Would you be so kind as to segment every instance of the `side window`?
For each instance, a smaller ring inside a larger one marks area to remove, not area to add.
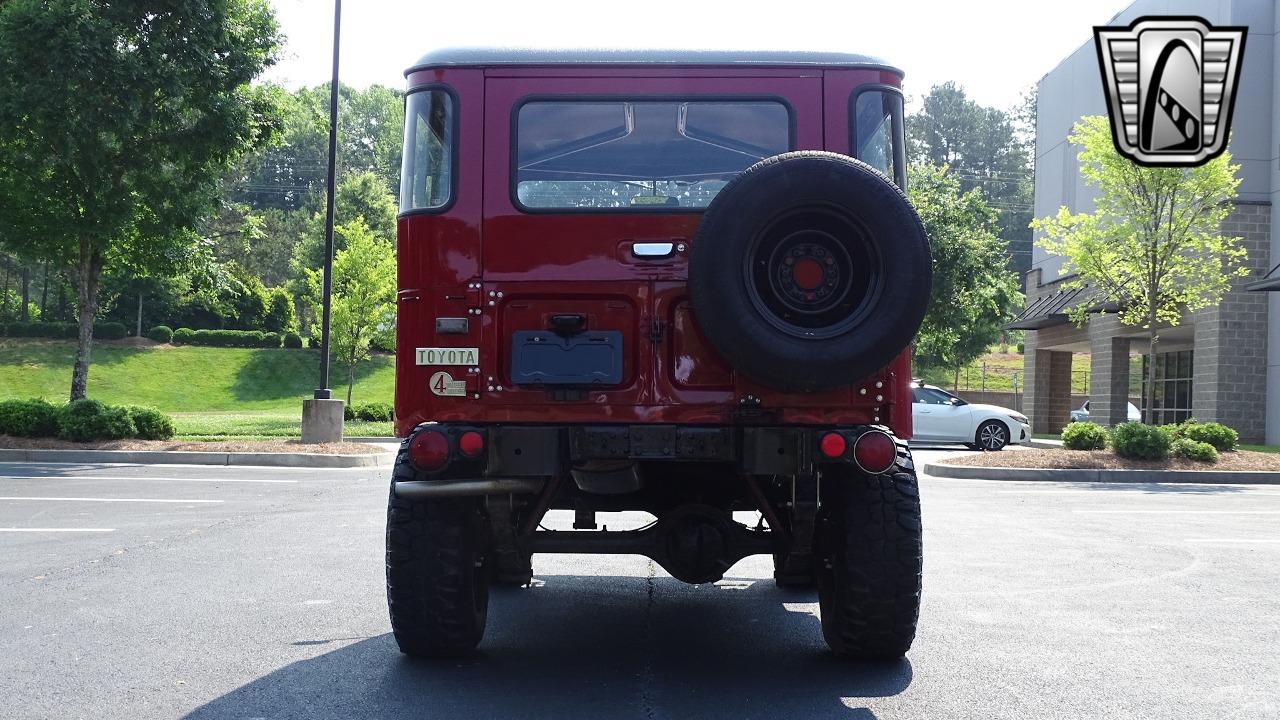
[[[898,91],[885,88],[876,88],[856,92],[851,109],[851,142],[854,156],[879,170],[905,190],[905,141],[903,121],[903,97]]]
[[[789,150],[791,143],[791,113],[783,102],[766,100],[582,100],[535,100],[520,105],[516,118],[513,176],[514,195],[520,207],[536,210],[660,210],[705,208],[730,178],[759,160]]]
[[[454,119],[453,100],[449,93],[438,89],[411,92],[406,98],[406,117],[401,182],[400,212],[445,208],[451,202],[453,189]]]
[[[934,405],[952,405],[952,396],[944,392],[929,388],[921,388],[913,391],[913,402]]]

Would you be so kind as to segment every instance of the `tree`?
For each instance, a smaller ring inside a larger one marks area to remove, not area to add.
[[[250,84],[275,59],[281,40],[268,0],[175,0],[168,2],[77,0],[8,0],[0,5],[0,157],[1,237],[12,243],[15,229],[27,229],[22,242],[39,250],[31,253],[72,271],[79,325],[78,346],[70,393],[72,400],[85,397],[99,284],[104,267],[117,266],[161,275],[180,265],[195,240],[194,228],[213,203],[217,179],[242,151],[267,141],[274,126],[273,92]]]
[[[1198,167],[1141,167],[1116,153],[1107,117],[1086,116],[1076,124],[1068,141],[1082,148],[1079,155],[1079,174],[1099,189],[1093,213],[1072,213],[1062,206],[1056,215],[1036,220],[1032,225],[1046,234],[1039,244],[1048,252],[1067,258],[1064,272],[1076,274],[1065,283],[1067,287],[1091,287],[1097,303],[1115,303],[1121,323],[1146,329],[1150,332],[1148,388],[1154,387],[1159,324],[1176,325],[1182,314],[1216,304],[1230,287],[1231,278],[1247,274],[1245,249],[1240,238],[1223,236],[1220,225],[1229,216],[1240,180],[1228,152]],[[1089,302],[1070,309],[1070,318],[1082,325],[1093,308]],[[1155,394],[1148,391],[1148,412]]]
[[[245,157],[225,178],[228,201],[248,203],[255,211],[270,208],[288,211],[302,209],[324,190],[327,165],[327,146],[330,90],[326,84],[312,88],[302,88],[281,98],[282,126],[275,142]],[[338,153],[341,166],[345,171],[374,173],[388,192],[398,192],[404,117],[403,95],[400,91],[374,84],[362,91],[340,84]]]
[[[963,89],[952,81],[933,87],[923,99],[921,109],[907,118],[908,152],[912,162],[947,166],[959,181],[961,190],[980,189],[989,206],[998,213],[997,233],[1007,244],[1012,268],[1020,272],[1029,268],[1032,238],[1028,225],[1032,217],[1033,180],[1031,158],[1034,151],[1034,93],[1026,94],[1012,112],[982,106],[967,98]]]
[[[279,333],[296,332],[298,328],[294,300],[285,288],[276,288],[270,291],[270,301],[264,325],[266,330]]]
[[[996,215],[976,188],[962,193],[959,179],[945,166],[918,163],[910,168],[909,197],[921,218],[930,239],[934,268],[929,308],[915,340],[914,357],[924,367],[944,367],[955,371],[983,354],[1000,337],[1002,326],[1021,303],[1017,276],[1005,267],[1003,243],[996,234]]]
[[[346,364],[348,379],[347,404],[351,403],[356,365],[370,357],[370,344],[376,336],[395,323],[396,261],[391,245],[376,238],[361,217],[336,228],[335,232],[344,240],[344,249],[336,253],[334,260],[331,317],[331,350],[339,361]],[[320,270],[308,270],[309,293],[317,318],[321,313],[321,288],[322,276]]]

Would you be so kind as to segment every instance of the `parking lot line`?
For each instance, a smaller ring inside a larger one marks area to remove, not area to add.
[[[13,533],[105,533],[114,532],[115,528],[0,528],[0,533],[6,532]]]
[[[1103,492],[1152,493],[1149,487],[1143,484],[1133,484],[1133,486],[1117,486],[1102,488],[1080,489],[1039,489],[1035,488],[1017,489],[1006,489],[996,490],[996,494],[1006,494],[1063,495],[1086,494],[1096,495]],[[1183,494],[1205,488],[1225,489],[1243,491],[1247,491],[1247,495],[1280,495],[1280,488],[1266,489],[1257,485],[1189,484],[1173,485],[1155,485],[1161,490],[1166,490],[1176,494],[1178,490],[1184,490]]]
[[[1188,538],[1184,541],[1191,543],[1212,543],[1235,544],[1280,544],[1280,538],[1262,538],[1258,539],[1240,538]]]
[[[287,479],[229,478],[167,477],[145,476],[104,476],[90,475],[46,476],[12,476],[0,475],[0,481],[9,480],[93,480],[116,481],[136,481],[141,480],[175,482],[202,482],[288,484],[297,484],[299,480]]]
[[[83,502],[128,503],[158,503],[181,504],[212,504],[223,503],[223,500],[192,499],[188,500],[180,499],[125,498],[60,497],[48,496],[44,497],[24,496],[0,496],[0,501],[60,501]]]
[[[1280,510],[1211,510],[1189,509],[1076,509],[1072,512],[1079,514],[1193,514],[1216,515],[1275,515],[1280,514]]]

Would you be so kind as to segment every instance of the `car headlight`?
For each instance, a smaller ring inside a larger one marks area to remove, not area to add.
[[[1022,424],[1029,424],[1029,421],[1027,417],[1021,414],[1015,413],[1010,413],[1010,417],[1016,421]]]

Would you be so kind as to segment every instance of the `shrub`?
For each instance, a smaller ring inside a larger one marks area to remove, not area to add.
[[[169,416],[153,408],[137,406],[127,406],[127,412],[135,427],[135,437],[146,440],[169,440],[175,435],[175,426]]]
[[[127,337],[127,331],[124,325],[118,322],[102,322],[94,324],[94,335],[95,339],[110,340],[119,340]]]
[[[291,349],[301,349],[303,346],[303,342],[301,336],[295,332],[287,332],[283,338],[283,347]]]
[[[0,434],[22,437],[54,437],[58,431],[58,408],[40,398],[30,400],[12,400],[0,402]]]
[[[1158,427],[1135,422],[1124,422],[1111,430],[1111,443],[1116,455],[1127,458],[1149,460],[1167,459],[1172,441],[1171,433]]]
[[[1016,346],[1017,354],[1025,354],[1025,341],[1019,341]]]
[[[281,344],[281,336],[276,333],[248,330],[210,330],[206,329],[191,331],[189,336],[182,333],[184,329],[180,329],[174,333],[174,343],[219,347],[266,348],[278,348]]]
[[[173,332],[172,342],[177,345],[184,345],[193,344],[196,331],[189,328],[179,328]]]
[[[1098,424],[1091,422],[1072,422],[1065,427],[1061,435],[1065,448],[1072,450],[1097,450],[1106,448],[1108,438],[1107,430]]]
[[[352,421],[356,419],[355,412],[355,406],[350,404],[346,404],[343,409],[344,415],[344,421]]]
[[[169,343],[173,340],[174,331],[166,325],[157,325],[149,330],[147,335],[151,340],[162,343]]]
[[[3,327],[3,334],[9,337],[21,338],[25,337],[32,338],[75,338],[78,334],[78,325],[74,323],[54,322],[31,322],[13,321]]]
[[[385,403],[368,403],[354,406],[354,419],[365,421],[378,422],[384,422],[392,420],[393,410],[392,405]]]
[[[122,407],[109,406],[93,399],[81,399],[68,404],[61,409],[58,419],[58,436],[64,439],[76,441],[106,440],[127,438],[135,435],[136,429],[128,411]]]
[[[1176,456],[1200,462],[1215,463],[1218,459],[1218,451],[1213,445],[1206,442],[1201,442],[1187,438],[1179,438],[1172,443],[1172,453]]]
[[[298,326],[294,302],[288,291],[283,288],[276,288],[270,291],[268,307],[264,323],[265,330],[281,333],[296,331]]]
[[[1180,436],[1190,440],[1211,445],[1216,451],[1228,452],[1236,449],[1239,439],[1237,431],[1227,426],[1214,422],[1201,423],[1197,422],[1188,422],[1180,426]]]

